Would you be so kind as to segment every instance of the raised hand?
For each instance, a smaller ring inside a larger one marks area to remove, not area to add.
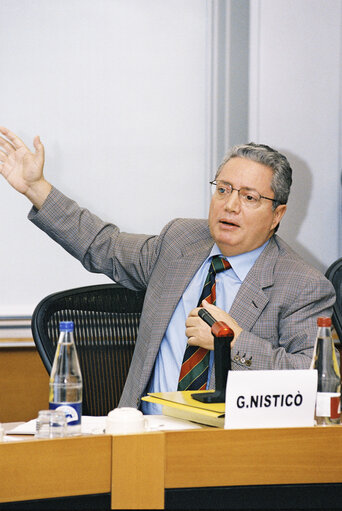
[[[4,136],[0,136],[0,172],[12,187],[19,192],[27,196],[39,209],[51,189],[51,185],[45,181],[43,174],[44,160],[44,147],[37,135],[33,141],[35,152],[31,152],[19,137],[6,128],[0,126],[0,133]]]

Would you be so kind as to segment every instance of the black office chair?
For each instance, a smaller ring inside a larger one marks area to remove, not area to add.
[[[333,312],[332,321],[339,339],[342,343],[342,257],[330,265],[325,275],[332,283],[335,289],[336,295],[336,301],[333,308]]]
[[[145,293],[133,291],[115,283],[77,288],[59,292],[49,295],[38,304],[33,313],[32,320],[32,328],[33,338],[46,369],[50,375],[59,334],[59,321],[74,321],[75,330],[74,337],[83,378],[83,415],[105,415],[118,405],[133,353],[140,320],[141,311]]]

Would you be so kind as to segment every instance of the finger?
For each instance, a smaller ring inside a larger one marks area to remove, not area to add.
[[[187,326],[185,332],[187,337],[196,337],[194,336],[198,335],[198,330],[195,326],[191,325],[192,326]]]
[[[189,314],[188,317],[198,317],[198,311],[200,308],[201,307],[197,307],[193,309],[192,309]]]
[[[43,166],[45,157],[45,152],[44,147],[41,141],[39,136],[36,136],[33,141],[34,147],[36,151],[36,155],[41,166],[42,164]]]
[[[39,136],[35,136],[33,142],[36,152],[41,153],[43,152],[44,154],[44,147],[41,141]]]
[[[188,336],[189,329],[191,328],[193,331],[195,327],[195,325],[193,325],[190,323],[191,324],[187,323],[185,325],[185,334]]]
[[[216,306],[216,305],[211,304],[205,300],[204,299],[202,303],[203,309],[204,309],[210,313],[214,319],[218,320],[217,313],[218,313],[218,309]]]
[[[8,153],[0,146],[0,159],[3,160],[8,157]]]
[[[210,303],[205,300],[203,300],[202,303],[203,307],[209,311],[214,311],[218,309],[217,306]]]
[[[194,329],[186,329],[186,335],[188,344],[198,344],[198,332]]]
[[[193,323],[196,319],[197,317],[198,319],[198,315],[192,315],[188,314],[190,315],[186,318],[186,324],[190,323],[188,322]]]
[[[0,156],[2,159],[7,158],[16,150],[13,148],[6,148],[1,145],[1,142],[0,144]]]
[[[188,318],[186,320],[185,324],[187,327],[194,326],[202,326],[202,322],[201,318],[197,315],[198,316],[188,316]]]
[[[14,150],[7,150],[0,146],[0,159],[3,163],[4,162],[8,159],[10,155]]]
[[[208,308],[213,305],[211,304],[206,300],[205,299],[202,301],[202,306],[204,307],[208,307]]]
[[[0,149],[4,152],[8,153],[15,151],[15,149],[13,145],[8,141],[2,137],[0,137]]]
[[[186,326],[185,332],[187,337],[198,337],[211,335],[211,330],[209,326],[203,323],[203,325],[198,325],[198,324]]]
[[[21,139],[8,129],[4,127],[0,126],[0,132],[8,138],[13,145],[15,149],[18,149],[24,146],[25,145]]]
[[[192,336],[194,336],[190,334],[192,333],[193,335],[192,329],[188,327],[185,330],[186,337],[189,339]]]

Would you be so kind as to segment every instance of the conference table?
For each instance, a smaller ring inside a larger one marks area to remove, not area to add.
[[[228,430],[213,428],[204,428],[195,430],[146,432],[138,435],[89,435],[70,438],[40,440],[33,437],[0,443],[0,509],[58,509],[58,502],[65,504],[59,509],[82,509],[73,504],[73,499],[82,499],[93,509],[327,509],[340,509],[342,505],[342,426],[328,427]],[[70,508],[65,503],[69,498]]]

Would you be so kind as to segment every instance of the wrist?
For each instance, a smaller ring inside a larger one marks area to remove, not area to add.
[[[24,195],[28,198],[35,208],[39,210],[42,206],[50,193],[52,188],[51,184],[43,178],[28,187],[28,188]]]

